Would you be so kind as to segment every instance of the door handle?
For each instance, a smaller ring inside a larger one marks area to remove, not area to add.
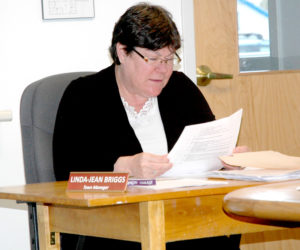
[[[209,67],[205,65],[202,65],[196,68],[197,84],[199,86],[205,86],[209,84],[212,79],[232,79],[233,77],[233,75],[232,74],[218,73],[211,72],[210,68]]]

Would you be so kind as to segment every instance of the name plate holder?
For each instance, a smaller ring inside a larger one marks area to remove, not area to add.
[[[118,192],[122,192],[126,191],[128,181],[129,173],[107,172],[71,172],[69,176],[67,191],[71,191],[94,192],[112,192],[110,191]]]

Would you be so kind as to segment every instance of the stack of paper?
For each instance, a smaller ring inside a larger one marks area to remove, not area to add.
[[[238,166],[242,167],[242,170],[233,170],[223,171],[225,170],[207,172],[205,176],[209,177],[240,180],[255,181],[279,181],[295,179],[300,179],[300,157],[290,156],[278,152],[272,151],[260,151],[256,152],[249,152],[233,154],[234,155],[220,157],[221,160],[227,164],[234,166]]]
[[[207,172],[205,177],[215,178],[232,179],[236,180],[255,181],[282,181],[296,179],[300,179],[300,170],[295,171],[291,170],[270,169],[252,168],[246,168],[242,170],[227,170],[229,171],[223,170]]]
[[[233,166],[250,167],[266,169],[281,169],[300,170],[300,157],[290,156],[274,151],[257,151],[255,152],[250,152],[238,153],[230,155],[220,157],[221,160],[226,163]]]

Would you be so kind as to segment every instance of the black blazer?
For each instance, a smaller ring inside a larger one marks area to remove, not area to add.
[[[69,171],[112,171],[115,161],[121,156],[133,155],[142,152],[141,146],[133,130],[130,125],[118,91],[113,64],[109,67],[99,72],[73,81],[66,89],[60,104],[57,115],[53,139],[53,149],[54,169],[57,180],[67,180],[69,176]],[[168,147],[168,151],[172,148],[186,125],[201,123],[214,120],[214,116],[207,102],[202,94],[192,81],[181,72],[174,71],[168,83],[161,93],[158,97],[159,108],[167,139]]]

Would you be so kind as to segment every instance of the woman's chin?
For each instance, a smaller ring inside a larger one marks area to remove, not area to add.
[[[162,90],[162,88],[154,88],[156,89],[151,89],[149,92],[149,97],[155,97],[159,96]]]

